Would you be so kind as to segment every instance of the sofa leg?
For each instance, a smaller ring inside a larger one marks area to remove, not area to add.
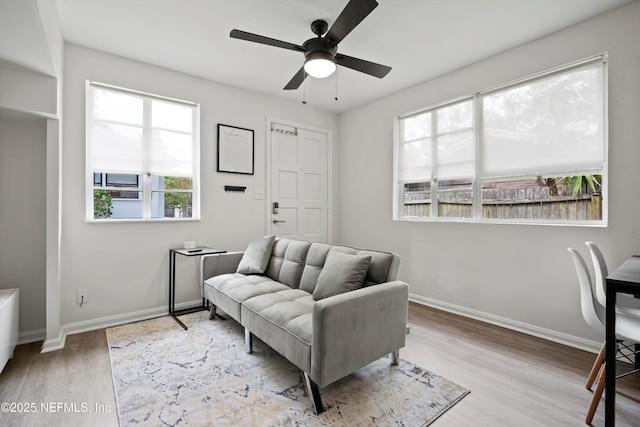
[[[253,337],[251,333],[248,328],[245,328],[245,352],[248,354],[252,353],[252,345]]]
[[[396,350],[391,353],[391,365],[394,366],[399,364],[399,350]]]
[[[217,306],[216,306],[213,304],[211,304],[209,315],[209,320],[214,320],[216,317],[222,320],[226,320],[224,317],[217,313]]]
[[[307,392],[311,400],[312,406],[315,414],[317,415],[321,413],[325,410],[324,406],[322,402],[319,388],[316,383],[312,381],[306,372],[304,373],[306,388],[307,388]]]

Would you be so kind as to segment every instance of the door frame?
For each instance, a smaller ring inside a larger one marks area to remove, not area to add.
[[[326,243],[333,243],[333,132],[329,129],[303,123],[267,116],[266,119],[266,134],[265,161],[266,159],[265,172],[265,230],[271,230],[271,223],[272,217],[271,208],[272,204],[271,179],[272,167],[271,163],[272,133],[271,129],[273,123],[304,129],[315,132],[322,133],[327,135],[327,241]]]

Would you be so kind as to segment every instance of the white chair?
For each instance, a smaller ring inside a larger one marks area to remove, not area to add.
[[[605,330],[605,306],[601,305],[594,294],[590,275],[585,260],[575,248],[568,248],[568,252],[572,253],[580,287],[581,305],[584,320],[593,328],[604,334]],[[590,389],[595,379],[596,387],[585,421],[587,424],[591,424],[598,405],[601,399],[605,384],[605,345],[603,344],[589,375],[586,387]],[[640,344],[640,318],[617,310],[616,315],[616,328],[617,344],[625,340]],[[619,376],[625,376],[640,371],[636,369]]]
[[[594,268],[595,280],[596,297],[598,301],[602,306],[606,306],[606,278],[608,274],[607,266],[603,254],[597,245],[593,242],[585,242],[589,249]],[[639,299],[627,294],[621,294],[617,296],[616,307],[619,310],[629,314],[640,316],[640,299]]]

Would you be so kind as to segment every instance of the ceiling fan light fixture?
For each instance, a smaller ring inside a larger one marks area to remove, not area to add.
[[[334,57],[330,53],[321,51],[309,53],[304,64],[304,69],[307,74],[313,77],[320,78],[325,78],[334,73],[336,69],[336,65]]]

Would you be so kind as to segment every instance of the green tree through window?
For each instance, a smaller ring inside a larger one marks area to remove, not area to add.
[[[187,212],[187,208],[192,202],[192,192],[165,192],[164,196],[165,200],[165,206],[173,206],[179,209],[181,218],[185,216]],[[184,177],[164,177],[164,190],[192,190],[192,179]]]

